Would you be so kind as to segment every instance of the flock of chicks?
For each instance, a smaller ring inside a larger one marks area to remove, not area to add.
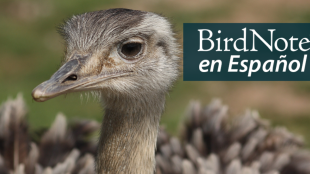
[[[191,102],[187,112],[181,135],[182,141],[174,137],[170,137],[164,129],[160,129],[157,142],[156,157],[156,174],[272,174],[310,174],[310,152],[302,149],[303,139],[291,133],[283,127],[272,128],[267,121],[260,118],[256,112],[248,111],[242,116],[233,120],[228,118],[227,112],[228,107],[222,105],[220,101],[215,100],[205,107],[201,107],[200,102]],[[94,174],[97,140],[96,136],[100,128],[99,122],[88,120],[75,120],[69,127],[64,115],[58,114],[52,126],[48,130],[30,134],[26,120],[27,110],[22,96],[18,95],[16,99],[8,99],[0,108],[0,174]],[[33,135],[40,135],[40,140]]]

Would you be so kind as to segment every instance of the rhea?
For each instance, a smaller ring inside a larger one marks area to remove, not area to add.
[[[153,13],[127,9],[110,9],[103,11],[90,12],[74,16],[63,24],[60,32],[66,43],[66,48],[64,64],[54,73],[50,79],[42,83],[33,90],[32,95],[35,101],[42,102],[62,94],[76,92],[95,91],[99,95],[104,107],[104,114],[96,161],[96,173],[129,173],[138,174],[153,173],[155,168],[155,151],[159,122],[165,106],[165,96],[178,76],[179,65],[178,46],[169,22],[163,17]]]

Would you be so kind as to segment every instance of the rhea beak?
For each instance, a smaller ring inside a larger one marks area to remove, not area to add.
[[[80,56],[76,58],[69,61],[62,66],[58,71],[54,73],[50,79],[42,83],[35,88],[32,92],[32,96],[34,100],[38,102],[42,102],[68,92],[82,84],[84,80],[80,79],[79,70],[81,69],[81,65],[85,62],[87,57],[80,57]]]
[[[82,57],[81,55],[77,55],[71,60],[64,64],[57,72],[53,74],[51,78],[37,86],[32,92],[32,96],[35,101],[39,102],[43,102],[50,99],[62,94],[86,90],[90,90],[93,85],[100,82],[116,77],[126,74],[124,73],[120,74],[106,73],[104,72],[98,75],[88,74],[82,73],[81,70],[90,56],[86,56]]]

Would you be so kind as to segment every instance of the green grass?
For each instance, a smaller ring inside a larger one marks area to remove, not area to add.
[[[310,119],[309,115],[300,115],[293,117],[286,117],[284,120],[283,117],[280,115],[276,115],[276,113],[272,114],[271,110],[266,112],[262,111],[260,112],[263,117],[263,118],[268,119],[271,123],[271,125],[275,127],[278,126],[282,127],[285,126],[288,130],[297,135],[302,135],[305,141],[305,146],[308,148],[310,148],[310,136],[309,131]]]

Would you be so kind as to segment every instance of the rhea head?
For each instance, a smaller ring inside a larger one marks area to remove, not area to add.
[[[74,16],[63,25],[61,33],[65,40],[67,46],[64,63],[52,77],[35,88],[31,94],[36,101],[42,102],[65,93],[84,91],[99,91],[102,100],[105,105],[105,114],[102,124],[102,129],[99,140],[98,152],[96,160],[96,169],[98,173],[153,173],[155,166],[155,151],[159,121],[164,108],[165,95],[177,77],[179,65],[178,48],[170,24],[165,18],[153,13],[126,9],[111,9],[111,10],[92,12]]]
[[[122,95],[130,97],[137,97],[142,96],[148,93],[166,93],[177,77],[178,73],[178,46],[172,32],[170,23],[163,17],[153,13],[126,9],[110,9],[110,10],[91,12],[75,16],[64,23],[60,30],[60,34],[64,37],[66,48],[64,62],[57,72],[54,73],[50,79],[42,83],[33,90],[32,95],[35,101],[42,102],[62,94],[83,91],[99,91],[105,97],[113,95]]]

